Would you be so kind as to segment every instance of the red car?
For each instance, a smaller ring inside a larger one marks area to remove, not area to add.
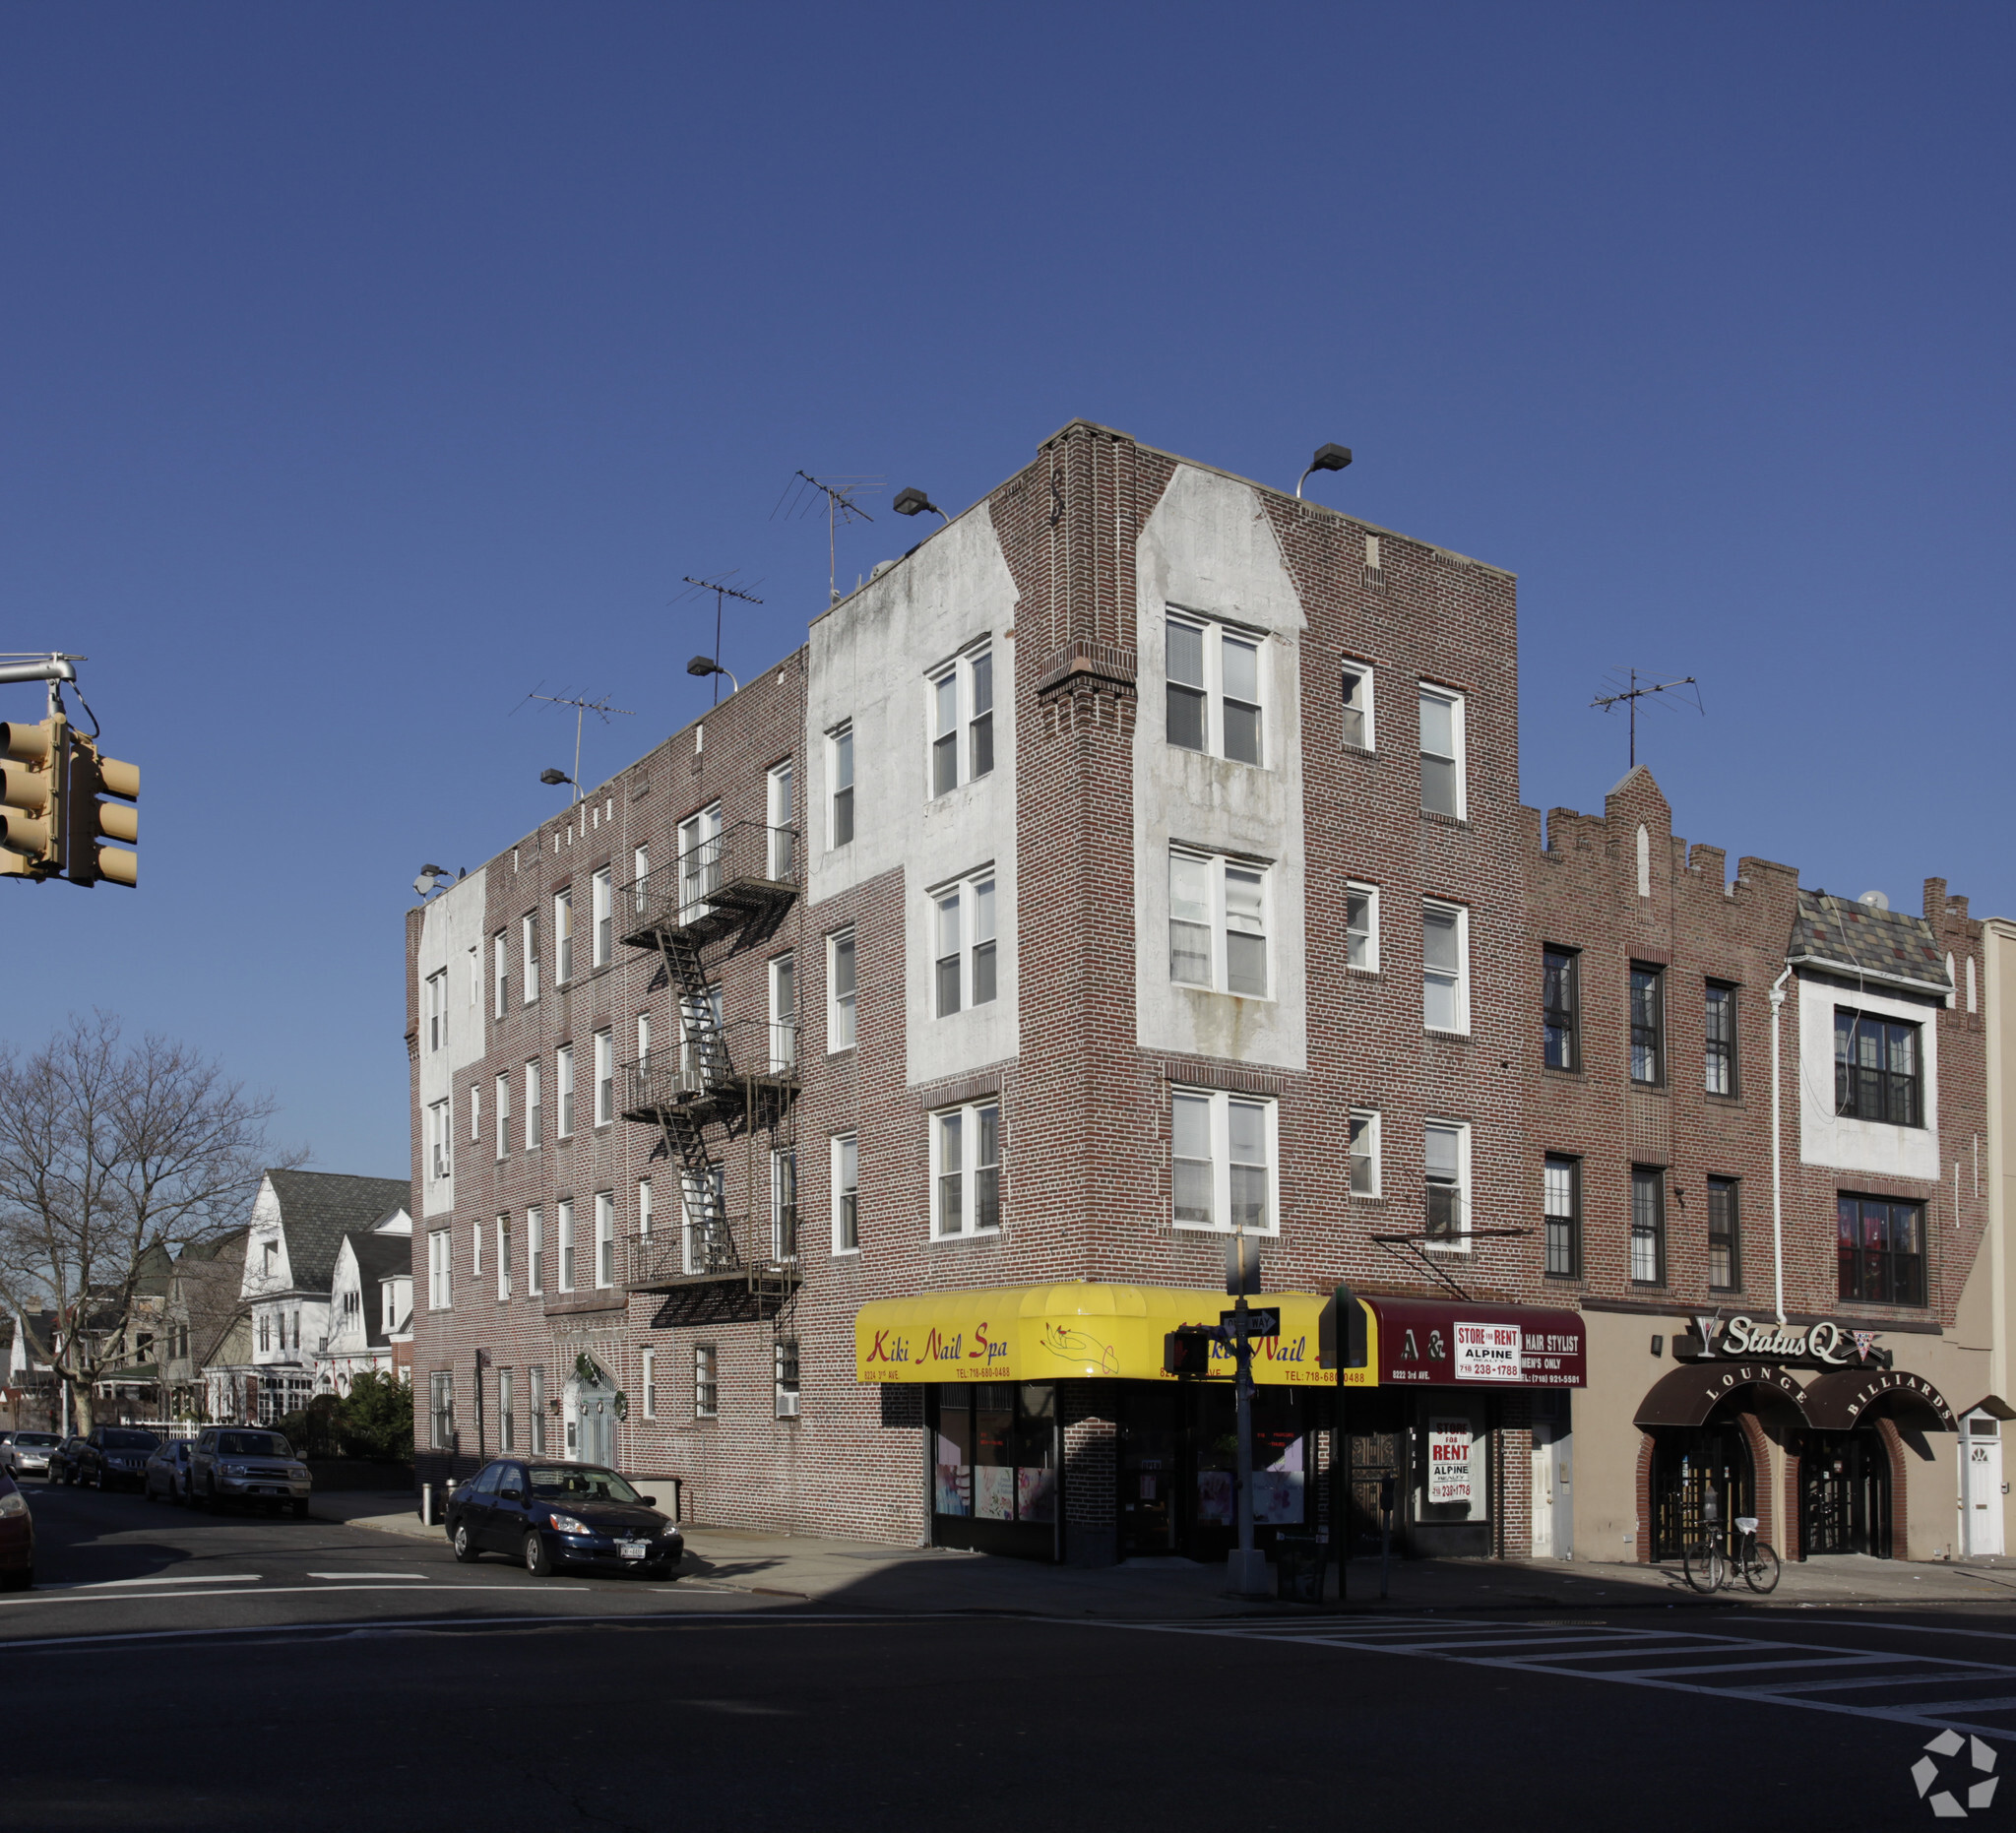
[[[9,1473],[0,1470],[0,1589],[27,1589],[33,1583],[34,1537],[32,1517],[26,1500]]]

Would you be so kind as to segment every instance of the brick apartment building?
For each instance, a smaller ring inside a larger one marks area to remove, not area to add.
[[[1664,862],[1653,916],[1620,901],[1610,836],[1540,853],[1537,814],[1519,807],[1515,581],[1497,569],[1075,421],[1015,475],[813,622],[808,644],[408,919],[416,1215],[414,1340],[422,1475],[466,1474],[500,1450],[605,1461],[684,1491],[699,1520],[969,1546],[1087,1562],[1174,1549],[1215,1557],[1230,1545],[1229,1383],[1165,1377],[1163,1332],[1218,1316],[1227,1234],[1257,1233],[1284,1323],[1259,1366],[1255,1503],[1264,1537],[1324,1522],[1363,1534],[1381,1476],[1397,1477],[1406,1543],[1419,1550],[1619,1555],[1634,1510],[1614,1534],[1560,1494],[1574,1430],[1598,1432],[1579,1481],[1657,1442],[1627,1415],[1651,1381],[1634,1307],[1698,1309],[1677,1228],[1666,1285],[1632,1281],[1628,1165],[1657,1163],[1694,1202],[1697,1123],[1676,1083],[1660,1157],[1638,1095],[1610,1077],[1608,958],[1696,963],[1742,984],[1742,1179],[1756,1187],[1759,1013],[1802,909],[1792,874],[1764,867],[1707,946]],[[1587,1066],[1543,1071],[1544,947],[1582,950]],[[1580,1159],[1574,1272],[1548,1272],[1545,1155]],[[1326,1366],[1325,1298],[1341,1281],[1366,1296],[1367,1366]],[[1800,1299],[1835,1263],[1817,1173],[1800,1185]],[[1661,862],[1673,843],[1650,778],[1619,786],[1618,802]],[[1950,1325],[1959,1241],[1939,1240],[1937,1295],[1908,1318]],[[1946,1114],[1967,1099],[1949,1013],[1927,1026],[1949,1058]]]

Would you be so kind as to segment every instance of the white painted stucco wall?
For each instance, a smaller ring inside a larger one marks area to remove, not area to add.
[[[1220,474],[1180,465],[1140,537],[1138,551],[1139,716],[1135,734],[1135,833],[1137,1041],[1145,1048],[1220,1057],[1297,1070],[1307,1066],[1303,798],[1299,719],[1299,642],[1304,623],[1300,602],[1256,490]],[[1267,861],[1270,998],[1249,998],[1175,984],[1168,974],[1168,854],[1171,844]],[[1166,613],[1173,607],[1263,632],[1263,767],[1215,759],[1166,742]]]
[[[1841,1170],[1935,1181],[1940,1177],[1936,1007],[1879,991],[1872,985],[1864,990],[1803,978],[1799,979],[1799,1103],[1801,1162]],[[1923,1126],[1907,1127],[1836,1115],[1834,1012],[1838,1005],[1919,1025],[1922,1061]]]
[[[1014,1057],[1019,1050],[1016,855],[1015,588],[984,503],[931,537],[920,548],[813,624],[810,632],[806,746],[807,901],[821,932],[813,984],[825,987],[823,903],[893,868],[905,872],[907,1082],[914,1087]],[[945,1018],[933,1018],[930,888],[991,864],[995,874],[997,997]],[[993,656],[994,770],[935,800],[930,794],[931,674],[984,638]],[[844,849],[831,847],[829,731],[850,719],[854,732],[854,840]]]
[[[420,1035],[418,1055],[419,1120],[425,1145],[425,1115],[434,1103],[452,1098],[455,1075],[482,1060],[485,1039],[485,1013],[481,1002],[487,982],[483,958],[486,867],[449,887],[425,907],[417,955]],[[454,1209],[453,1164],[470,1139],[467,1106],[450,1109],[451,1175],[441,1180],[431,1176],[431,1160],[423,1153],[421,1186],[422,1216],[447,1215]],[[445,968],[448,978],[446,1040],[438,1051],[428,1048],[424,985],[431,975]],[[470,1002],[470,949],[476,949],[476,1002]]]

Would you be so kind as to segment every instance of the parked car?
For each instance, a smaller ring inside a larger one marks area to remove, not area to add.
[[[655,1507],[656,1497],[641,1494],[620,1475],[601,1467],[496,1460],[454,1493],[443,1522],[459,1561],[471,1562],[487,1549],[518,1556],[535,1576],[544,1577],[563,1567],[638,1571],[653,1579],[672,1576],[683,1557],[683,1535]]]
[[[101,1490],[129,1486],[140,1489],[144,1482],[144,1471],[149,1456],[161,1442],[155,1433],[130,1426],[101,1426],[94,1428],[83,1440],[75,1458],[74,1483]]]
[[[290,1502],[295,1518],[306,1518],[313,1485],[309,1471],[295,1457],[285,1436],[272,1430],[242,1427],[209,1427],[200,1432],[190,1454],[188,1492],[193,1507],[215,1507],[227,1500],[264,1504],[278,1508]]]
[[[0,1470],[0,1589],[26,1589],[33,1584],[34,1539],[32,1519],[26,1500],[10,1473]]]
[[[79,1435],[73,1434],[63,1438],[50,1453],[47,1472],[48,1481],[53,1485],[75,1484],[78,1480],[79,1460],[85,1445],[85,1439]]]
[[[30,1430],[20,1430],[0,1434],[0,1468],[18,1479],[26,1474],[48,1477],[50,1455],[62,1442],[57,1433]]]
[[[172,1439],[160,1445],[147,1461],[143,1481],[144,1491],[150,1501],[162,1494],[171,1503],[186,1505],[189,1499],[189,1478],[192,1441],[187,1439]]]

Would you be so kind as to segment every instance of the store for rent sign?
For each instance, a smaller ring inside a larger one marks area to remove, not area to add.
[[[1520,1383],[1523,1379],[1523,1330],[1517,1323],[1472,1322],[1459,1319],[1454,1324],[1454,1371],[1457,1381]]]
[[[1473,1438],[1471,1422],[1467,1417],[1430,1416],[1427,1433],[1427,1502],[1432,1505],[1472,1503],[1473,1497]]]

